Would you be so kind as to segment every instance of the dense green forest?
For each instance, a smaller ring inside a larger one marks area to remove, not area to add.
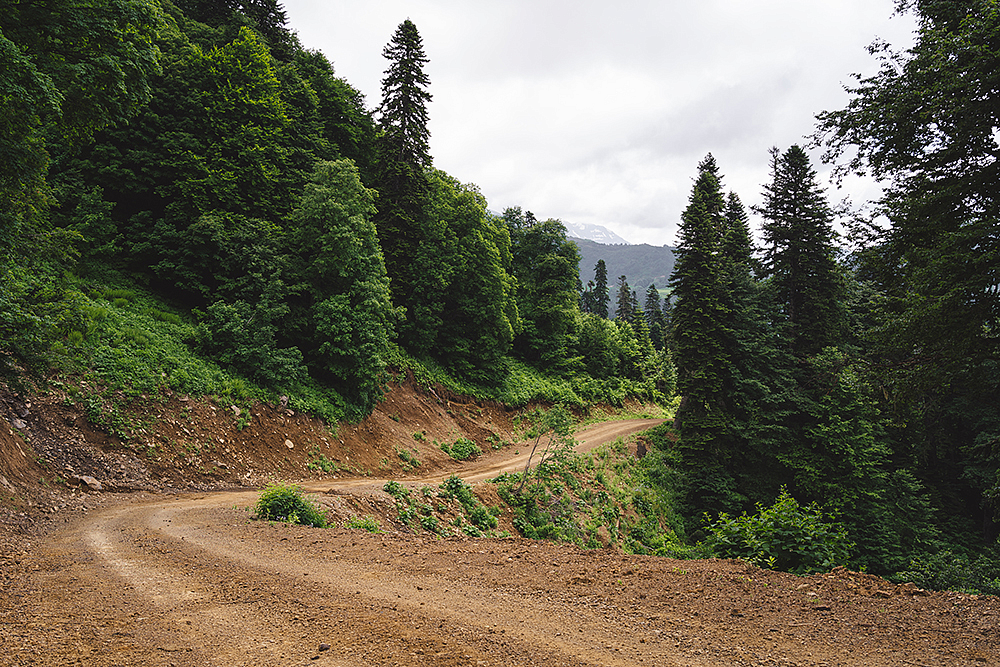
[[[674,435],[657,440],[669,470],[648,480],[676,493],[681,538],[713,545],[715,553],[758,560],[781,550],[780,518],[836,563],[976,590],[1000,591],[1000,426],[996,320],[1000,309],[997,152],[1000,9],[991,1],[899,3],[920,20],[915,47],[901,54],[876,44],[882,67],[877,75],[855,80],[846,109],[821,112],[812,142],[843,173],[869,173],[886,184],[886,195],[863,215],[842,216],[829,205],[804,146],[773,149],[762,204],[750,211],[723,184],[723,169],[710,154],[698,166],[668,282],[646,286],[646,275],[609,275],[604,257],[586,267],[562,223],[513,208],[492,215],[479,189],[433,167],[427,126],[431,91],[421,37],[409,19],[387,38],[381,100],[372,108],[322,53],[302,48],[277,0],[61,0],[0,3],[0,374],[15,385],[24,374],[83,373],[132,392],[160,388],[231,395],[240,401],[287,395],[293,404],[333,421],[359,419],[372,412],[392,374],[410,372],[519,406],[538,401],[584,409],[593,403],[678,402]],[[763,246],[753,246],[750,213],[762,220]]]

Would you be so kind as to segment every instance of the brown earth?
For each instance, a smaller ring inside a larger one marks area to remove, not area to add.
[[[381,478],[396,477],[419,487],[457,471],[464,479],[478,479],[522,462],[527,449],[518,439],[516,414],[497,405],[471,401],[405,382],[393,388],[371,418],[333,433],[318,422],[277,405],[236,406],[175,395],[140,399],[129,414],[117,414],[116,438],[90,426],[77,402],[91,388],[65,381],[28,397],[0,390],[0,665],[363,665],[1000,665],[999,599],[923,590],[844,570],[803,578],[758,569],[736,561],[680,561],[511,538],[433,538],[393,529],[393,502],[381,489]],[[248,510],[260,485],[272,479],[297,480],[336,518],[377,516],[389,532],[375,534],[339,527],[320,529],[251,520]],[[487,454],[470,463],[456,464],[435,445],[461,437],[473,438]],[[600,425],[579,436],[586,446],[649,426],[636,422]],[[476,491],[494,505],[492,486],[483,484]],[[421,462],[408,467],[399,450]]]

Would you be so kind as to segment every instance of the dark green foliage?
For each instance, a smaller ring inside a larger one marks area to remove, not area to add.
[[[401,327],[401,340],[406,347],[421,356],[430,355],[462,378],[487,387],[497,385],[504,374],[505,357],[520,326],[515,295],[516,282],[507,270],[510,265],[510,238],[503,222],[487,214],[485,199],[474,186],[463,185],[443,172],[431,171],[427,174],[432,197],[427,204],[428,217],[423,239],[407,262],[421,269],[414,274],[413,291],[406,305],[406,322]]]
[[[293,288],[299,297],[294,299],[286,334],[303,351],[310,366],[319,376],[334,383],[342,394],[357,405],[359,414],[367,414],[381,396],[381,383],[397,313],[391,305],[388,279],[372,221],[374,194],[362,186],[356,167],[348,160],[319,163],[291,218],[292,229],[288,243],[294,258],[292,272],[297,282]]]
[[[47,215],[51,200],[46,175],[50,155],[46,148],[46,135],[76,145],[85,143],[102,128],[126,122],[150,96],[149,81],[159,69],[159,54],[152,40],[162,18],[157,4],[143,0],[95,0],[88,2],[0,2],[0,286],[0,337],[5,349],[0,355],[0,372],[6,373],[10,365],[7,354],[35,366],[56,338],[74,329],[76,295],[67,289],[63,273],[75,257],[79,233],[52,228]]]
[[[620,275],[617,289],[615,318],[620,321],[632,323],[636,314],[636,310],[634,300],[634,294],[629,286],[627,276]]]
[[[515,341],[514,348],[521,358],[538,367],[554,371],[573,371],[577,363],[572,354],[572,347],[576,337],[576,323],[578,286],[579,258],[575,245],[568,241],[564,225],[558,220],[537,221],[530,213],[522,216],[520,207],[504,211],[504,222],[511,237],[511,272],[517,280],[518,310],[524,328]]]
[[[205,315],[198,328],[199,339],[205,351],[220,362],[248,378],[265,386],[283,388],[305,378],[305,368],[302,354],[298,348],[279,348],[276,341],[277,321],[287,308],[268,308],[267,303],[258,302],[254,307],[241,300],[231,303],[217,301],[209,306]]]
[[[425,208],[431,195],[425,172],[431,165],[428,144],[429,137],[427,104],[432,98],[428,91],[429,79],[423,69],[428,60],[423,51],[422,40],[414,24],[407,19],[399,26],[382,53],[390,62],[382,83],[382,100],[379,109],[379,134],[376,146],[377,171],[376,186],[382,196],[376,223],[392,285],[394,304],[407,308],[408,321],[415,321],[416,300],[421,296],[417,283],[421,276],[418,268],[427,269],[427,265],[415,261],[421,244],[433,239],[433,230],[426,229],[437,222]]]
[[[970,557],[947,549],[913,559],[906,570],[893,575],[892,580],[900,583],[911,582],[921,588],[933,590],[950,590],[983,595],[1000,595],[1000,558],[993,554]]]
[[[429,137],[427,105],[433,96],[426,90],[430,81],[423,69],[429,61],[424,54],[422,40],[415,25],[408,19],[399,25],[390,42],[383,50],[383,55],[390,63],[382,82],[382,99],[379,123],[384,135],[385,153],[382,158],[394,162],[400,162],[416,167],[429,167],[431,163],[428,142]]]
[[[710,154],[700,165],[689,205],[683,214],[679,235],[680,243],[675,251],[677,258],[670,284],[673,289],[672,333],[677,370],[677,390],[683,398],[675,419],[681,436],[684,465],[696,472],[690,476],[687,498],[689,509],[721,511],[739,501],[729,467],[734,453],[727,435],[730,428],[729,395],[733,331],[726,326],[731,318],[725,302],[720,246],[725,225],[725,205],[714,159]]]
[[[607,279],[607,271],[603,258],[595,267],[595,280],[588,281],[585,289],[581,292],[580,301],[580,311],[587,313],[592,313],[604,318],[608,317],[608,310],[610,302]],[[580,245],[575,240],[574,244]]]
[[[963,3],[906,3],[902,8],[911,10],[919,21],[916,42],[906,53],[893,53],[886,44],[877,44],[870,49],[883,62],[879,73],[847,88],[853,97],[845,109],[820,114],[816,140],[828,145],[828,160],[850,156],[839,168],[841,172],[867,172],[887,181],[888,189],[879,209],[891,221],[891,228],[878,239],[885,270],[904,278],[890,295],[893,314],[887,333],[892,343],[904,348],[917,348],[936,364],[962,363],[971,356],[996,358],[998,341],[995,333],[1000,312],[1000,292],[997,288],[1000,259],[996,222],[1000,216],[1000,180],[996,158],[996,129],[1000,124],[1000,54],[995,45],[1000,24],[1000,8],[988,0],[975,0]]]
[[[645,298],[643,311],[649,332],[649,337],[654,348],[661,351],[665,348],[666,330],[667,324],[662,307],[659,292],[655,284],[651,284],[647,290]]]
[[[827,160],[842,160],[838,173],[869,173],[883,180],[887,191],[875,210],[891,223],[857,228],[862,245],[855,257],[859,274],[875,293],[860,314],[868,328],[861,342],[866,347],[884,411],[893,418],[887,436],[895,454],[927,487],[938,509],[937,525],[954,543],[994,547],[999,533],[998,472],[996,403],[1000,389],[996,372],[1000,258],[996,230],[1000,212],[996,150],[1000,53],[995,49],[1000,13],[995,3],[977,0],[966,3],[900,3],[900,11],[912,11],[919,22],[915,43],[907,52],[895,53],[885,44],[875,44],[870,51],[881,60],[880,72],[847,88],[852,97],[845,109],[820,113],[815,142],[827,144]]]
[[[740,558],[762,567],[799,574],[828,571],[834,567],[847,565],[853,547],[848,538],[846,530],[832,519],[828,519],[817,506],[803,507],[783,489],[772,506],[765,508],[759,505],[757,514],[731,518],[723,512],[710,526],[706,547],[718,557]]]
[[[799,146],[793,146],[781,155],[775,147],[771,153],[772,182],[765,186],[763,204],[753,209],[765,219],[763,226],[766,251],[762,269],[764,276],[771,279],[782,313],[791,351],[798,356],[808,356],[842,340],[844,336],[843,285],[835,259],[833,215],[819,186],[807,155]]]
[[[275,483],[265,488],[259,496],[255,504],[254,509],[259,519],[280,521],[322,528],[327,526],[327,518],[320,508],[310,499],[304,496],[301,487]]]

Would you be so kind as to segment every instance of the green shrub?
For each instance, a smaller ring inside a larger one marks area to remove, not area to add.
[[[440,446],[442,450],[450,456],[453,460],[464,461],[473,458],[481,454],[481,451],[475,442],[467,438],[461,437],[450,445],[443,443]]]
[[[378,533],[382,532],[378,520],[373,517],[369,516],[362,517],[358,516],[353,516],[344,523],[345,528],[356,529],[361,529],[371,533]]]
[[[709,526],[710,535],[705,542],[705,547],[718,557],[740,558],[762,567],[799,574],[825,571],[847,564],[853,544],[849,542],[845,528],[840,524],[825,520],[822,511],[814,505],[802,507],[783,488],[774,504],[767,509],[759,505],[757,515],[731,518],[725,513],[720,514],[718,520]]]
[[[258,518],[268,520],[286,521],[290,523],[320,527],[327,527],[327,519],[325,515],[313,501],[303,495],[302,489],[295,485],[286,485],[275,483],[270,485],[262,491],[254,507]]]
[[[427,531],[437,533],[439,529],[439,521],[434,515],[424,515],[426,516],[421,516],[419,520],[422,527]]]
[[[971,558],[963,554],[957,554],[949,550],[944,550],[912,559],[909,570],[897,573],[890,578],[897,583],[911,582],[921,588],[936,590],[951,590],[975,594],[1000,595],[1000,559],[983,556]]]
[[[385,492],[397,499],[403,499],[409,497],[410,490],[405,487],[395,480],[390,480],[384,484],[383,489]]]

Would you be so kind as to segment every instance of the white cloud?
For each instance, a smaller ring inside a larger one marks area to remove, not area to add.
[[[816,112],[842,107],[848,99],[842,88],[854,71],[875,72],[876,64],[864,47],[879,36],[902,48],[911,44],[912,21],[892,16],[893,0],[844,0],[836,4],[793,0],[710,0],[697,3],[650,1],[458,0],[285,0],[289,22],[307,48],[323,50],[341,76],[365,93],[370,107],[379,103],[381,77],[387,63],[380,54],[399,23],[409,17],[419,28],[429,60],[431,149],[436,165],[462,181],[477,183],[495,210],[516,204],[541,216],[604,225],[630,241],[672,245],[698,161],[709,151],[716,155],[727,188],[735,190],[748,205],[756,202],[768,175],[768,148],[799,143],[812,131]],[[856,183],[851,192],[871,194],[871,188]]]

